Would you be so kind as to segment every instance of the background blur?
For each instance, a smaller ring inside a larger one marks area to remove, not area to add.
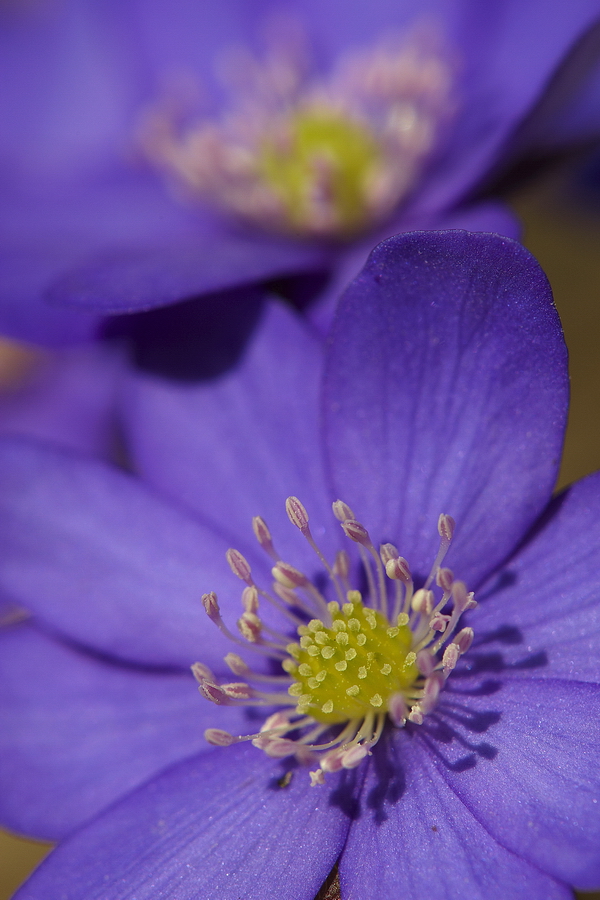
[[[569,350],[572,391],[570,416],[559,483],[561,487],[600,468],[600,173],[595,186],[584,185],[580,176],[581,160],[544,165],[543,170],[521,182],[519,187],[509,189],[505,197],[525,223],[524,243],[538,259],[549,278],[562,321]],[[0,900],[7,900],[32,869],[48,851],[49,846],[24,840],[0,833]],[[600,900],[599,892],[578,896]]]

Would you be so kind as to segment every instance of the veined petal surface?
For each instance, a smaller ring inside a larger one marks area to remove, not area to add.
[[[26,624],[0,632],[0,756],[0,821],[13,831],[51,840],[58,840],[105,807],[164,768],[199,751],[208,751],[202,732],[216,721],[215,708],[200,697],[191,673],[176,673],[118,665],[58,641]],[[236,732],[249,730],[242,711],[226,707],[219,711],[219,725]]]
[[[566,416],[568,390],[565,345],[547,281],[534,259],[518,244],[498,236],[459,232],[417,233],[389,239],[374,250],[363,272],[351,285],[338,306],[325,373],[324,404],[325,439],[334,492],[349,504],[378,541],[392,540],[417,574],[426,575],[437,550],[436,523],[441,512],[453,516],[458,526],[447,564],[472,588],[508,554],[544,507],[555,481]]]
[[[203,754],[177,766],[145,785],[60,846],[16,895],[16,900],[95,900],[109,896],[114,900],[125,900],[133,895],[139,900],[168,896],[183,900],[217,896],[225,900],[264,900],[267,883],[271,896],[287,900],[312,900],[333,866],[343,846],[350,821],[338,807],[328,804],[328,793],[309,790],[304,772],[295,772],[286,788],[277,784],[284,771],[252,747],[240,746]],[[79,859],[75,872],[71,861]]]
[[[205,591],[217,590],[226,615],[239,596],[239,583],[224,563],[224,555],[232,541],[160,499],[132,477],[101,462],[17,438],[0,440],[0,530],[5,551],[0,562],[0,588],[3,594],[73,640],[113,657],[150,666],[171,666],[185,669],[201,655],[208,666],[215,666],[231,646],[204,614],[200,598]]]

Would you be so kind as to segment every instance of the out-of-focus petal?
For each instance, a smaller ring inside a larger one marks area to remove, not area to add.
[[[205,591],[216,590],[226,611],[232,612],[239,596],[239,584],[223,561],[231,540],[166,504],[133,478],[102,463],[23,439],[7,438],[0,441],[0,531],[4,550],[0,560],[0,591],[72,639],[111,656],[143,664],[188,667],[200,654],[209,666],[214,666],[231,647],[204,614],[200,598]]]
[[[30,626],[21,626],[0,632],[0,756],[0,818],[3,825],[15,831],[53,840],[61,838],[112,802],[164,768],[207,747],[202,731],[215,722],[216,709],[198,695],[191,675],[118,666],[53,640]],[[219,710],[219,726],[236,732],[249,730],[241,711],[225,708]]]
[[[260,235],[245,236],[231,233],[205,211],[191,209],[171,198],[162,182],[152,173],[122,167],[100,176],[66,186],[60,184],[41,192],[17,191],[5,183],[1,188],[3,202],[0,229],[0,329],[5,335],[41,343],[60,343],[60,328],[68,328],[66,339],[89,333],[99,314],[130,312],[165,305],[201,294],[298,272],[322,268],[330,257],[317,247]],[[40,298],[48,299],[54,308],[45,308]],[[52,326],[56,319],[56,335],[53,339]],[[71,306],[67,313],[56,307]],[[32,304],[39,313],[33,317]]]
[[[519,245],[505,238],[456,232],[404,235],[384,242],[373,253],[364,271],[348,290],[338,308],[326,370],[325,395],[325,434],[334,488],[372,532],[376,540],[393,540],[418,575],[427,575],[439,542],[436,527],[440,513],[450,514],[457,522],[456,539],[447,561],[472,587],[507,555],[543,508],[555,481],[567,406],[566,350],[547,281],[533,258]]]
[[[123,421],[134,463],[145,478],[181,503],[202,514],[236,537],[236,545],[254,543],[251,527],[252,516],[262,515],[270,528],[278,552],[291,563],[320,568],[317,558],[284,513],[286,497],[296,494],[307,506],[316,539],[330,549],[337,524],[332,516],[323,476],[319,439],[318,402],[323,347],[298,316],[279,304],[269,305],[241,361],[234,370],[218,379],[194,385],[180,385],[143,375],[131,376]]]
[[[505,847],[559,880],[583,889],[592,889],[600,883],[600,779],[597,762],[597,750],[600,737],[600,685],[583,682],[521,678],[497,680],[495,693],[493,679],[487,683],[487,690],[477,689],[455,694],[454,721],[470,722],[473,733],[472,746],[465,748],[464,742],[447,740],[446,746],[439,746],[437,770],[485,829]],[[486,719],[495,724],[483,730]]]
[[[566,900],[572,896],[570,891],[498,844],[464,806],[435,770],[425,745],[413,735],[397,734],[393,740],[383,742],[376,749],[362,793],[362,815],[353,823],[340,864],[341,895],[349,900],[380,896],[390,900],[408,898],[433,897],[451,900],[467,897],[477,900]]]
[[[468,662],[478,671],[499,671],[521,675],[526,668],[536,677],[562,678],[599,682],[598,661],[600,657],[600,573],[598,565],[598,550],[600,546],[600,475],[596,474],[574,485],[554,500],[529,541],[481,590],[480,605],[472,620],[478,638],[468,655]]]
[[[337,859],[348,831],[349,819],[337,805],[329,804],[330,792],[309,790],[306,771],[295,771],[287,787],[277,784],[284,770],[253,747],[240,746],[200,755],[154,779],[62,844],[37,871],[16,896],[16,900],[82,900],[101,895],[121,900],[134,895],[139,900],[168,896],[183,900],[217,896],[223,900],[263,900],[268,896],[289,900],[312,900]]]
[[[143,98],[142,83],[145,67],[128,0],[98,3],[93,0],[61,0],[56,3],[24,4],[4,4],[0,12],[0,118],[4,124],[0,141],[0,157],[3,171],[25,182],[45,176],[68,178],[117,158],[127,147],[133,111]]]
[[[0,433],[28,436],[58,444],[81,452],[107,456],[114,451],[115,436],[114,429],[116,383],[122,367],[122,356],[116,348],[100,342],[69,348],[42,356],[35,362],[20,384],[4,390],[0,395]]]
[[[597,0],[579,0],[572,4],[548,4],[541,0],[524,4],[516,0],[504,0],[482,6],[475,0],[463,3],[440,4],[440,19],[463,60],[458,87],[459,111],[451,126],[446,145],[431,167],[414,199],[414,210],[440,210],[457,201],[475,187],[487,170],[496,165],[510,138],[526,116],[539,100],[560,62],[587,30],[598,22],[600,10]]]
[[[51,303],[108,313],[131,312],[172,304],[184,299],[254,282],[267,281],[280,276],[322,269],[327,255],[316,247],[258,235],[247,237],[218,232],[217,227],[213,235],[191,235],[177,242],[167,240],[139,247],[131,246],[105,252],[64,274],[51,283],[46,293]]]

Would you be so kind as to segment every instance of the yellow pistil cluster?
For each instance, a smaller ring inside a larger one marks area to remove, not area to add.
[[[287,121],[285,140],[269,137],[263,144],[258,157],[258,168],[264,180],[281,203],[290,230],[300,233],[319,230],[318,217],[322,218],[319,229],[325,233],[335,233],[340,237],[350,237],[365,228],[372,218],[372,189],[384,163],[382,149],[375,135],[364,123],[325,106],[300,110]]]
[[[334,601],[328,604],[332,622],[329,628],[318,618],[297,629],[301,640],[286,647],[293,660],[284,661],[283,668],[295,679],[287,692],[298,700],[297,713],[310,714],[316,721],[333,724],[364,717],[373,712],[387,712],[389,698],[411,687],[419,675],[415,654],[411,649],[413,638],[407,613],[400,613],[394,626],[379,612],[363,605],[359,591],[348,591],[348,602],[341,607]]]

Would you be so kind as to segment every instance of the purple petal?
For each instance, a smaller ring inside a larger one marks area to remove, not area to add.
[[[81,900],[103,895],[114,900],[134,896],[139,900],[161,896],[187,900],[203,897],[218,897],[224,900],[263,900],[268,896],[291,900],[312,900],[331,869],[342,848],[350,822],[338,807],[329,804],[329,792],[310,790],[306,770],[295,771],[287,788],[277,785],[283,769],[251,746],[232,747],[193,758],[153,780],[60,846],[16,895],[17,900]]]
[[[2,765],[0,772],[0,818],[5,826],[19,832],[56,841],[87,819],[164,768],[207,747],[202,731],[215,723],[236,733],[249,731],[240,711],[226,708],[217,709],[198,696],[192,676],[113,665],[48,638],[31,627],[23,626],[0,633],[0,750]]]
[[[529,666],[535,669],[535,677],[575,679],[598,682],[600,650],[600,475],[596,474],[574,485],[554,500],[530,541],[482,589],[480,606],[471,619],[478,639],[474,649],[482,656],[474,663],[479,669],[502,662],[502,671],[520,673]]]
[[[352,280],[358,276],[366,263],[373,246],[388,237],[410,231],[461,229],[473,232],[490,232],[517,239],[521,237],[522,227],[520,222],[509,208],[498,202],[486,202],[464,207],[439,215],[412,218],[400,214],[376,235],[371,235],[368,240],[357,243],[340,254],[335,266],[330,283],[320,300],[307,309],[307,316],[322,334],[327,334],[330,330],[338,300],[343,291]]]
[[[0,433],[28,436],[58,444],[81,452],[107,456],[114,451],[114,416],[116,383],[122,364],[121,355],[110,345],[98,343],[63,350],[39,359],[23,383],[18,388],[0,394]]]
[[[224,555],[231,541],[155,497],[133,478],[100,462],[23,440],[6,438],[0,442],[0,528],[4,550],[0,560],[0,585],[3,595],[30,610],[70,638],[115,657],[146,664],[187,667],[199,657],[213,667],[231,647],[205,616],[199,597],[207,590],[217,589],[225,610],[240,594],[239,582],[226,567]]]
[[[99,3],[65,0],[53,5],[3,8],[0,15],[0,117],[5,124],[0,149],[3,169],[25,180],[42,176],[71,176],[120,155],[124,138],[129,137],[132,112],[141,99],[140,82],[144,68],[131,19],[131,3]]]
[[[447,560],[472,587],[504,558],[546,503],[556,476],[567,405],[566,355],[561,330],[546,279],[533,258],[517,243],[491,235],[448,232],[405,235],[385,241],[373,253],[366,268],[341,300],[334,328],[325,384],[325,432],[335,491],[369,527],[375,540],[393,540],[418,575],[428,574],[439,542],[436,527],[439,513],[451,514],[457,522],[456,541]]]
[[[596,684],[536,679],[515,678],[488,684],[487,689],[454,695],[457,704],[451,723],[461,720],[473,723],[472,764],[465,765],[465,743],[457,741],[439,746],[437,768],[452,789],[489,833],[505,847],[557,879],[583,889],[590,889],[600,885],[600,778],[597,759],[600,736],[600,687]],[[492,723],[480,739],[486,720]]]
[[[321,269],[328,255],[315,247],[257,235],[248,238],[225,233],[221,234],[208,237],[199,234],[175,243],[167,240],[137,248],[132,246],[106,252],[61,276],[49,286],[47,297],[52,303],[112,313],[137,311],[175,303],[193,296],[223,290],[240,285],[269,280],[279,276]]]
[[[543,100],[530,118],[524,125],[519,136],[519,148],[535,152],[555,150],[569,144],[575,144],[597,139],[600,131],[600,27],[597,23],[575,47],[556,73]]]
[[[453,204],[473,188],[506,150],[506,143],[545,90],[551,77],[565,56],[590,27],[598,21],[599,11],[596,0],[577,0],[572,4],[548,4],[541,0],[537,0],[524,4],[515,0],[483,6],[474,2],[451,4],[446,26],[451,40],[458,48],[463,66],[458,86],[459,112],[454,122],[446,146],[427,174],[412,209],[436,211]],[[442,6],[441,17],[446,17]]]
[[[459,900],[467,897],[477,900],[565,900],[572,897],[571,891],[500,846],[476,820],[439,775],[431,761],[425,745],[407,734],[401,734],[377,747],[362,794],[363,804],[362,815],[353,823],[340,864],[341,895],[348,900],[363,900],[368,897],[384,897],[388,900],[429,897]]]
[[[105,176],[76,182],[70,185],[54,184],[43,190],[16,189],[6,184],[2,185],[2,217],[0,223],[0,324],[2,332],[14,337],[52,346],[59,346],[93,336],[101,320],[97,312],[83,308],[66,310],[52,307],[41,301],[49,285],[96,256],[100,250],[109,251],[119,248],[122,254],[129,248],[138,254],[143,247],[202,239],[202,221],[172,202],[156,179],[145,173],[116,170]]]
[[[177,501],[200,513],[235,537],[238,544],[252,542],[251,517],[262,514],[272,532],[275,545],[284,560],[314,567],[317,559],[285,515],[285,499],[292,494],[300,497],[310,514],[316,540],[332,545],[331,531],[338,528],[328,505],[319,449],[318,398],[322,358],[322,345],[314,339],[303,321],[281,305],[270,304],[238,368],[219,379],[186,387],[143,375],[131,378],[123,421],[135,465],[148,480]]]
[[[38,189],[4,183],[2,187],[0,323],[4,332],[13,336],[43,342],[45,329],[64,327],[87,334],[98,318],[90,318],[90,313],[136,311],[174,302],[200,294],[300,271],[322,268],[329,255],[315,247],[273,238],[237,236],[226,231],[224,226],[202,209],[189,208],[172,198],[157,174],[132,167],[116,166],[106,173],[67,184],[55,183]],[[76,307],[67,317],[60,309],[45,308],[39,301],[43,295],[55,304]],[[41,325],[32,320],[31,304],[40,311]]]

